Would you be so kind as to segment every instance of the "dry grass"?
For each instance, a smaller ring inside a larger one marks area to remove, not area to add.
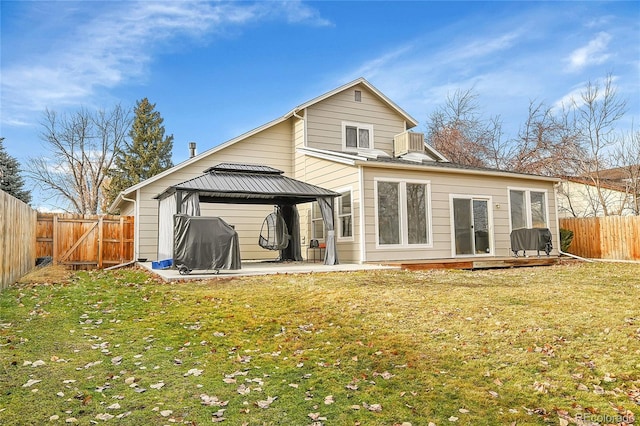
[[[224,418],[227,424],[338,424],[384,425],[403,424],[541,424],[569,422],[586,425],[585,418],[616,423],[631,419],[640,402],[640,265],[582,264],[568,266],[475,272],[452,271],[423,273],[371,272],[253,277],[223,281],[161,284],[139,271],[79,273],[65,286],[25,286],[0,294],[0,345],[0,422],[38,424],[55,415],[60,423],[71,417],[84,424],[104,414],[123,424],[207,423]],[[203,405],[202,395],[229,402],[224,406]],[[28,363],[41,359],[46,364],[36,367]],[[23,388],[30,378],[42,381]]]
[[[66,282],[70,279],[74,272],[63,266],[63,265],[49,265],[41,267],[37,267],[24,276],[18,281],[18,285],[39,284],[58,284]]]

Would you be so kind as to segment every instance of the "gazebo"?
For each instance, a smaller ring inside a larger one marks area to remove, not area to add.
[[[339,193],[284,176],[284,172],[268,166],[233,163],[221,163],[204,171],[203,175],[169,187],[155,198],[159,200],[158,246],[158,259],[173,258],[175,240],[174,215],[200,216],[200,203],[247,204],[276,205],[287,227],[290,238],[288,246],[280,251],[279,260],[302,260],[301,249],[299,217],[296,205],[317,201],[319,206],[326,230],[324,263],[328,265],[338,264],[334,219],[334,199]]]

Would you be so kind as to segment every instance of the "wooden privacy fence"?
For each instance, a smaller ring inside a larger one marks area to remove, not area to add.
[[[593,258],[619,260],[640,260],[640,216],[610,216],[606,217],[574,218],[560,219],[560,227],[574,231],[574,239],[567,252],[586,258]]]
[[[26,204],[6,193],[0,189],[0,289],[4,289],[13,283],[33,268],[36,256],[35,238],[36,234],[36,219],[37,213]]]
[[[61,264],[68,265],[76,269],[89,269],[113,266],[133,260],[134,220],[132,216],[109,216],[39,213],[37,218],[36,257],[51,257],[54,264]]]

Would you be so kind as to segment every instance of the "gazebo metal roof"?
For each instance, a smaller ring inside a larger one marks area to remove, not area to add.
[[[176,192],[199,193],[200,202],[209,203],[261,204],[299,204],[315,201],[319,198],[333,198],[339,196],[339,193],[284,176],[284,172],[268,166],[233,163],[222,163],[206,170],[204,175],[171,186],[155,198],[162,199]]]

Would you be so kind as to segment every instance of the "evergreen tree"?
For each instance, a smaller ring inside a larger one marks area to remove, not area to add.
[[[14,197],[26,203],[30,203],[31,199],[31,195],[30,192],[24,189],[24,180],[20,173],[20,168],[17,160],[6,152],[3,145],[4,138],[0,138],[0,189],[8,193]]]
[[[173,143],[173,135],[165,136],[164,121],[159,112],[155,110],[155,104],[151,104],[146,97],[136,102],[135,115],[129,135],[131,140],[125,142],[125,146],[116,153],[114,159],[114,167],[110,172],[111,181],[108,185],[109,203],[113,201],[119,192],[174,166],[171,159]]]

